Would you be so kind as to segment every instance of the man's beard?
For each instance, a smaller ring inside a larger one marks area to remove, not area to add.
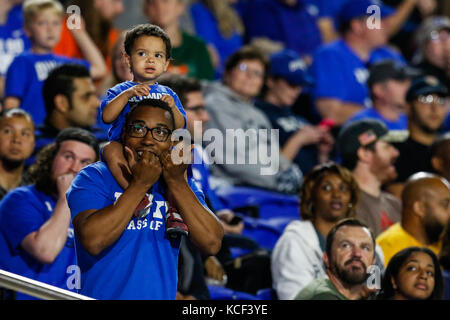
[[[424,228],[425,226],[425,232],[430,243],[434,243],[440,240],[440,238],[444,231],[445,227],[445,226],[441,224],[433,218],[429,218],[425,223]]]
[[[359,285],[363,284],[366,280],[368,276],[367,271],[366,273],[367,267],[360,259],[358,259],[352,258],[345,262],[344,265],[345,266],[349,264],[354,261],[357,261],[361,263],[362,267],[362,272],[357,272],[352,270],[352,268],[350,269],[346,269],[342,268],[335,263],[333,265],[332,270],[341,281],[347,284],[352,285]]]
[[[7,171],[11,171],[17,169],[25,164],[25,160],[15,160],[9,159],[4,157],[4,158],[1,159],[3,166]]]

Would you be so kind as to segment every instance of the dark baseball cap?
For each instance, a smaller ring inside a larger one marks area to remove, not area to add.
[[[411,79],[420,75],[420,71],[416,69],[412,68],[405,64],[399,61],[395,60],[384,60],[374,64],[370,67],[369,72],[369,77],[367,83],[370,89],[374,84],[384,82],[391,79],[396,80],[404,80]]]
[[[295,51],[286,49],[275,53],[271,55],[270,60],[270,66],[269,75],[274,76],[281,77],[290,83],[296,85],[313,85],[313,78],[309,75],[307,65]]]
[[[376,5],[380,10],[380,17],[385,18],[391,15],[394,11],[393,9],[386,6],[381,1],[375,0],[347,0],[340,10],[338,15],[338,19],[339,23],[342,23],[350,21],[354,19],[364,17],[364,16],[368,17],[374,14],[374,10],[371,10],[372,6]]]
[[[448,90],[446,86],[435,77],[430,75],[425,75],[414,80],[411,85],[406,95],[407,101],[411,101],[422,95],[435,94],[442,97],[448,97]]]
[[[374,143],[379,140],[382,140],[390,143],[397,142],[402,142],[408,138],[408,130],[392,130],[390,131],[382,121],[373,119],[362,119],[344,126],[340,131],[338,137],[337,145],[340,153],[343,158],[354,156],[356,156],[357,150],[361,147],[366,147]]]

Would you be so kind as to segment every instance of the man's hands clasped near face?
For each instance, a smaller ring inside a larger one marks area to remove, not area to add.
[[[134,110],[128,122],[128,129],[124,130],[123,141],[125,146],[124,151],[127,160],[132,174],[132,180],[149,188],[159,179],[162,174],[167,184],[182,181],[184,178],[186,170],[191,161],[191,151],[193,146],[183,144],[183,142],[176,144],[173,148],[173,143],[171,139],[171,135],[173,128],[173,123],[169,112],[160,108],[143,106]]]

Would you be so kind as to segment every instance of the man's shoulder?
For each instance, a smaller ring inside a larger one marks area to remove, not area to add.
[[[111,175],[111,172],[108,167],[106,163],[102,161],[97,161],[85,167],[81,170],[80,169],[80,173],[82,172],[83,174],[88,175],[95,174],[103,176],[104,175]]]
[[[0,203],[0,212],[5,208],[9,208],[10,206],[17,207],[18,204],[30,203],[34,203],[39,202],[39,195],[41,192],[36,189],[34,185],[29,185],[23,186],[18,187],[11,191],[7,193]]]
[[[407,235],[407,234],[402,227],[400,223],[396,223],[390,227],[383,232],[378,236],[376,240],[378,244],[382,246],[385,244],[392,244],[397,242],[402,239],[404,239]]]
[[[328,278],[320,278],[314,280],[298,293],[294,300],[343,300],[344,298],[337,290]]]

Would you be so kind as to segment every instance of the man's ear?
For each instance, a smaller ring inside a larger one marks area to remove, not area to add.
[[[367,163],[371,162],[373,156],[373,152],[365,148],[361,147],[357,150],[357,156],[359,160],[365,163]]]
[[[438,172],[442,172],[443,170],[443,162],[441,158],[435,156],[431,158],[431,163],[433,168]]]
[[[375,97],[383,97],[384,92],[383,87],[384,89],[383,84],[377,84],[379,83],[372,85],[372,92]]]
[[[57,110],[62,113],[66,113],[70,108],[69,102],[67,97],[65,95],[61,94],[57,94],[54,98],[55,111],[56,110]]]
[[[426,210],[424,201],[420,199],[417,200],[412,203],[413,212],[414,214],[419,217],[423,219],[425,218]]]

